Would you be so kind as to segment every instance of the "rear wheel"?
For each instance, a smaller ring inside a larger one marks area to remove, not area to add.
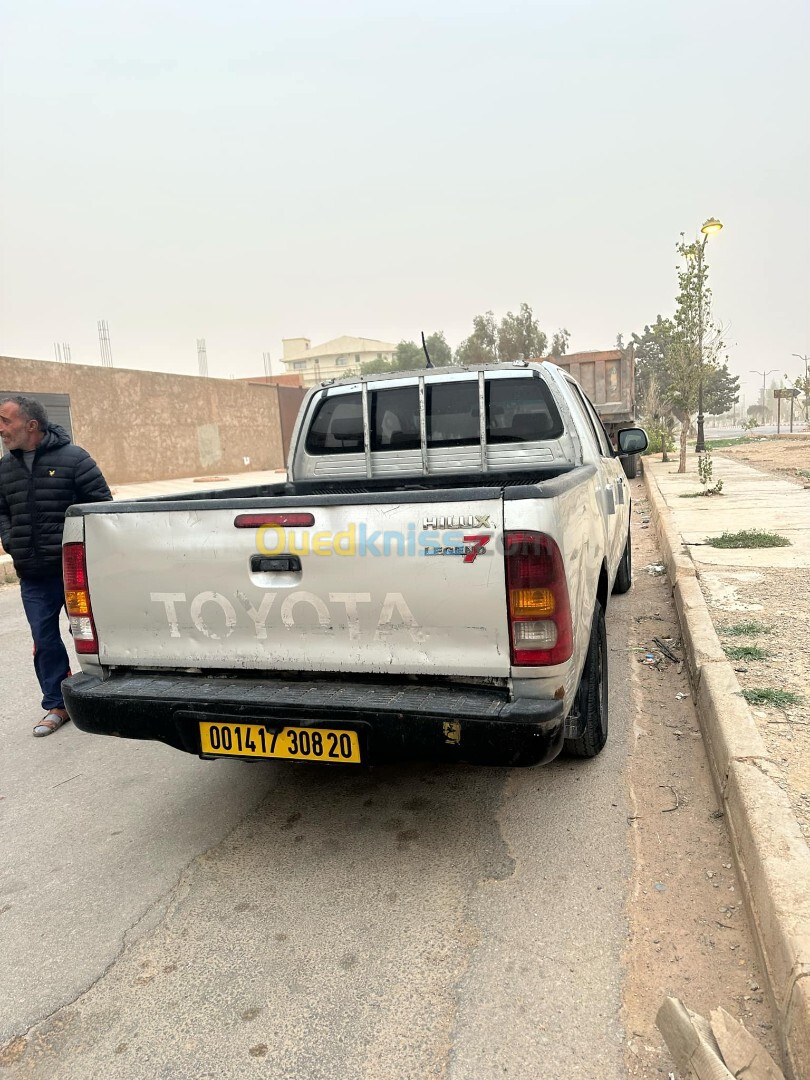
[[[638,458],[638,454],[633,454],[626,457],[623,457],[621,463],[626,476],[629,479],[636,478],[637,474]]]
[[[571,726],[578,733],[564,739],[564,749],[569,755],[582,758],[595,757],[605,745],[608,732],[608,673],[605,619],[601,604],[597,603],[593,619],[586,661],[573,708],[577,716],[569,716],[565,727]]]
[[[612,591],[615,594],[623,594],[629,591],[632,583],[632,558],[631,537],[629,528],[625,548],[620,561]]]

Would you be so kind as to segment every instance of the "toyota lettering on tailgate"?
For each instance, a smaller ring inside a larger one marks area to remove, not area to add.
[[[264,594],[257,609],[246,594],[240,591],[236,595],[238,605],[219,592],[205,591],[189,598],[185,592],[151,592],[151,602],[163,605],[170,637],[179,638],[193,626],[204,637],[215,640],[228,638],[235,630],[239,622],[249,621],[258,640],[267,640],[269,620],[277,628],[288,630],[303,629],[312,624],[313,612],[320,628],[327,631],[348,628],[349,640],[359,640],[361,633],[360,620],[361,606],[374,603],[369,592],[329,592],[327,601],[309,591],[299,590],[280,597],[275,593]],[[385,641],[393,632],[405,630],[414,642],[420,644],[427,640],[428,635],[421,629],[402,594],[390,591],[384,597],[376,613],[375,641]]]

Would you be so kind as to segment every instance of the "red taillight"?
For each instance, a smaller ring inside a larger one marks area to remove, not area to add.
[[[88,586],[84,543],[72,542],[63,545],[63,573],[65,593],[65,601],[75,648],[78,654],[97,654],[99,650],[95,627],[93,619]]]
[[[513,665],[526,666],[559,664],[569,659],[574,649],[569,595],[560,550],[553,538],[541,533],[520,531],[505,533],[507,597]]]
[[[265,513],[261,514],[240,514],[234,519],[235,528],[257,528],[269,526],[284,527],[308,527],[314,525],[314,515],[307,513]]]

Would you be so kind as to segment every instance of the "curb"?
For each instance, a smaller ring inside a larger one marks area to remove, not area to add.
[[[698,572],[651,470],[643,469],[644,484],[675,601],[698,715],[715,784],[729,830],[738,878],[751,920],[777,1024],[783,1058],[793,1080],[810,1077],[810,851],[780,782],[783,778],[779,765],[770,757],[748,707],[731,664],[726,659],[698,581]]]

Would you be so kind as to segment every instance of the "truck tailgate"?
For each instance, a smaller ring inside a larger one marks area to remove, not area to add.
[[[502,500],[491,496],[441,504],[419,501],[308,507],[272,505],[272,514],[311,512],[315,522],[308,528],[258,529],[235,527],[237,515],[262,513],[261,508],[211,506],[168,510],[156,506],[85,514],[84,521],[89,587],[102,664],[114,666],[373,672],[483,676],[508,676],[510,657],[502,535]],[[301,564],[278,562],[284,553],[298,558]]]

